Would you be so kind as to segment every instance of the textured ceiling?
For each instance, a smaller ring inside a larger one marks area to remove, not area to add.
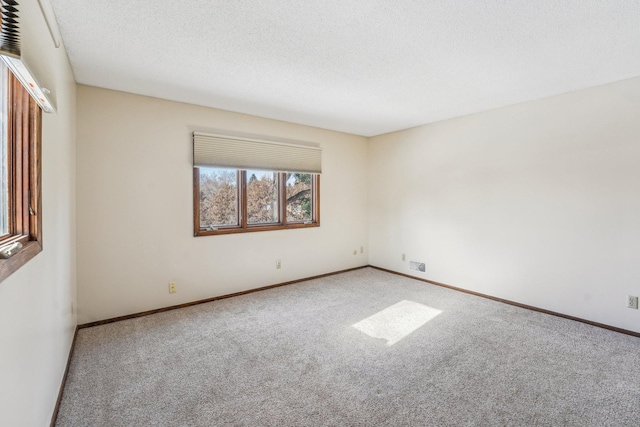
[[[640,76],[640,0],[511,0],[422,1],[396,0],[51,0],[76,79],[79,83],[218,108],[346,132],[370,136],[625,79]]]

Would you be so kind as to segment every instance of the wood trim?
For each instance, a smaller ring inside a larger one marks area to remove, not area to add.
[[[236,228],[237,231],[244,232],[247,228],[247,203],[245,203],[246,196],[247,192],[247,170],[237,170],[236,175],[237,173],[238,191],[238,198],[237,200],[239,208],[238,213],[240,217],[239,222],[240,229]]]
[[[313,220],[316,226],[320,226],[320,174],[315,175],[315,185],[313,189],[313,216],[312,220]]]
[[[287,215],[287,211],[286,207],[287,203],[287,192],[286,188],[287,174],[285,173],[278,173],[278,197],[279,219],[283,226],[288,226]]]
[[[417,277],[372,265],[367,265],[323,274],[248,290],[181,304],[113,318],[82,324],[77,326],[78,329],[102,325],[115,322],[149,315],[219,300],[243,295],[288,285],[353,271],[369,267],[374,269],[438,286],[503,303],[525,309],[566,319],[582,323],[620,333],[640,338],[640,333],[560,313],[508,300],[430,280]]]
[[[19,199],[16,200],[15,208],[19,211],[17,218],[19,223],[16,229],[16,234],[28,235],[30,227],[29,224],[29,195],[32,185],[29,181],[30,175],[30,158],[32,144],[30,132],[31,130],[31,120],[30,113],[32,110],[30,103],[34,103],[27,91],[23,89],[20,82],[14,79],[14,83],[16,86],[16,93],[19,100],[20,107],[17,113],[18,120],[16,139],[18,148],[22,151],[17,161],[20,165],[18,170],[19,176],[23,178],[15,183],[19,184],[17,191]]]
[[[200,227],[199,203],[199,185],[200,175],[198,167],[194,167],[193,178],[193,199],[194,237],[220,235],[282,230],[319,227],[320,225],[320,174],[315,174],[312,184],[312,219],[310,223],[298,222],[287,222],[286,217],[286,173],[278,173],[280,223],[258,224],[248,224],[247,211],[247,207],[245,202],[247,191],[247,171],[243,170],[236,171],[238,186],[238,200],[239,225],[222,227],[215,230],[208,230]]]
[[[285,230],[304,228],[308,228],[319,227],[319,224],[313,223],[308,224],[300,223],[291,223],[286,225],[251,225],[246,228],[241,228],[237,227],[233,228],[223,228],[211,231],[205,230],[199,230],[196,235],[197,236],[219,235],[230,234],[238,234],[242,233],[266,231]]]
[[[193,207],[194,229],[194,237],[197,237],[199,235],[200,225],[200,214],[199,205],[200,191],[199,168],[194,166],[193,171]]]
[[[79,327],[77,325],[75,328],[74,334],[69,352],[67,361],[64,373],[62,379],[58,395],[54,409],[51,418],[50,427],[55,427],[64,390],[73,354],[74,353],[76,344]]]
[[[407,274],[371,265],[369,267],[382,271],[435,285],[457,291],[488,299],[502,303],[533,311],[542,313],[562,318],[587,324],[593,326],[640,338],[640,333],[612,326],[584,319],[556,312],[516,302],[485,294],[457,287],[434,281],[417,277]]]
[[[262,291],[274,288],[298,283],[330,276],[344,273],[369,267],[366,265],[364,266],[356,267],[333,272],[280,283],[229,294],[214,297],[162,308],[132,314],[78,325],[79,329],[97,326],[135,318],[192,306],[210,302]]]
[[[2,281],[42,251],[42,197],[41,193],[42,177],[41,173],[42,155],[41,142],[42,112],[37,104],[14,76],[9,72],[8,85],[9,89],[8,98],[8,110],[9,164],[9,193],[10,201],[9,224],[9,236],[3,236],[2,245],[17,241],[23,243],[23,248],[11,258],[0,260],[0,281]]]
[[[30,175],[29,179],[31,183],[29,194],[29,207],[34,211],[29,222],[29,235],[39,243],[41,250],[43,246],[42,231],[42,198],[41,194],[42,184],[42,147],[42,111],[36,103],[31,100],[30,123],[31,130],[30,131]],[[32,221],[33,217],[35,217],[35,221]]]
[[[25,155],[29,151],[24,149],[24,140],[25,130],[23,124],[24,110],[24,94],[22,93],[20,84],[10,72],[10,75],[11,89],[8,102],[13,106],[12,115],[8,117],[8,121],[13,123],[12,132],[8,135],[9,139],[9,143],[13,146],[13,157],[11,158],[13,169],[11,170],[13,181],[11,214],[13,214],[11,221],[11,228],[10,233],[13,235],[19,235],[24,234],[23,219],[24,221],[23,209],[24,203],[23,198],[25,195],[24,190],[25,178]]]
[[[0,282],[16,271],[22,266],[42,251],[42,247],[40,243],[36,241],[29,241],[23,244],[23,248],[16,253],[15,255],[8,259],[0,260]]]

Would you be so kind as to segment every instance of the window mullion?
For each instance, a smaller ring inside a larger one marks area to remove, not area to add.
[[[280,222],[283,226],[287,226],[286,203],[286,197],[287,199],[286,190],[286,172],[278,174],[279,196],[279,204]]]
[[[246,184],[247,186],[247,181],[246,177],[247,173],[245,170],[239,170],[238,172],[240,184],[239,186],[239,193],[238,202],[240,205],[239,211],[241,216],[240,221],[240,227],[246,230],[247,226],[247,191]]]
[[[314,175],[312,179],[312,199],[311,197],[312,205],[312,222],[319,224],[320,222],[320,208],[319,210],[320,202],[320,175]]]

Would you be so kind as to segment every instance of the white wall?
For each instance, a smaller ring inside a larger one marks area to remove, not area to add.
[[[634,331],[640,332],[640,311],[626,308],[626,295],[640,295],[640,77],[608,85],[371,138],[369,152],[370,190],[370,264],[411,274],[400,255],[427,263],[427,272],[413,275],[502,298]]]
[[[77,195],[79,324],[236,292],[367,264],[367,138],[213,109],[79,85],[78,90],[78,176]],[[192,134],[194,130],[240,132],[319,143],[323,150],[323,174],[321,178],[321,226],[317,228],[199,237],[193,237],[193,203]],[[178,293],[168,294],[169,281],[177,282]],[[353,250],[364,246],[365,254],[352,255]],[[282,270],[276,270],[274,262],[282,259]]]
[[[23,58],[41,84],[50,89],[57,100],[58,114],[43,114],[42,158],[43,236],[43,251],[8,278],[0,283],[0,426],[43,426],[49,423],[62,379],[76,323],[72,310],[75,300],[76,288],[75,265],[75,82],[63,47],[55,50],[44,20],[40,14],[37,2],[21,2],[21,25]]]

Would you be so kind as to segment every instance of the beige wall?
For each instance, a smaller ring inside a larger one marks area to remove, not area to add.
[[[173,305],[367,264],[367,139],[360,137],[197,106],[79,85],[78,90],[78,156],[77,215],[78,241],[79,323],[83,323]],[[319,143],[323,150],[323,174],[321,178],[321,226],[316,228],[201,237],[193,238],[192,133],[196,130],[247,133]],[[177,282],[178,293],[168,294],[169,281]],[[365,254],[352,255],[353,250],[364,246]],[[276,270],[274,262],[282,259],[282,270]]]
[[[638,312],[625,308],[626,294],[640,294],[636,279],[640,271],[636,257],[640,228],[634,224],[640,210],[637,169],[634,161],[638,156],[640,78],[371,138],[367,144],[364,138],[260,118],[83,86],[78,89],[78,131],[79,323],[87,322],[229,293],[369,263],[398,271],[409,272],[400,255],[428,263],[428,272],[418,276],[579,317],[638,331]],[[192,238],[191,134],[193,130],[242,132],[322,143],[325,171],[322,180],[322,227],[317,229]],[[168,281],[178,281],[179,293],[170,296],[166,289]],[[371,253],[350,255],[360,245],[371,248]],[[283,259],[283,270],[274,270],[274,260]]]
[[[380,136],[370,139],[369,160],[370,181],[369,224],[370,264],[411,274],[400,255],[405,252],[409,259],[427,262],[427,271],[416,276],[634,331],[640,332],[640,311],[626,308],[626,295],[640,295],[640,78]]]
[[[43,234],[44,250],[28,263],[0,284],[0,426],[43,426],[49,423],[63,375],[76,322],[72,310],[75,300],[75,84],[63,47],[55,49],[36,2],[21,2],[22,51],[25,61],[41,84],[50,89],[57,100],[58,114],[43,114],[42,160]]]

